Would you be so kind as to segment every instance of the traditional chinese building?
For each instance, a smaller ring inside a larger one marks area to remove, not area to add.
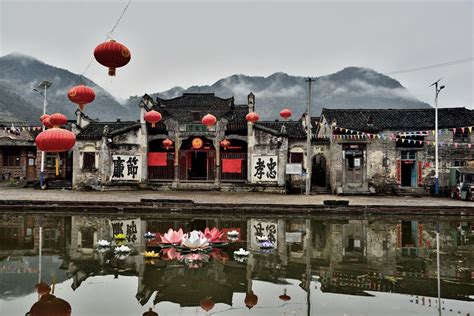
[[[320,122],[319,137],[325,136],[331,139],[329,155],[325,157],[329,165],[329,178],[331,190],[335,193],[394,192],[406,192],[425,193],[434,185],[435,151],[435,109],[323,109]],[[471,145],[474,140],[472,129],[474,122],[474,111],[463,108],[441,108],[439,112],[439,183],[442,188],[447,187],[451,168],[471,165],[474,161],[474,153]]]
[[[74,151],[74,162],[73,187],[103,189],[110,186],[141,187],[152,187],[166,189],[248,190],[285,192],[285,185],[291,179],[286,172],[287,162],[297,164],[295,181],[301,180],[302,165],[306,134],[302,121],[283,121],[248,123],[245,118],[248,113],[255,111],[255,96],[251,93],[248,97],[248,103],[244,105],[236,105],[233,98],[220,98],[211,93],[186,93],[181,96],[173,99],[152,98],[145,94],[140,103],[140,122],[100,122],[92,120],[79,111],[77,115],[77,141]],[[147,112],[153,110],[160,112],[163,119],[154,127],[146,122],[144,117]],[[217,119],[216,125],[207,127],[202,124],[200,119],[207,114],[213,114]],[[225,138],[229,143],[222,142]]]

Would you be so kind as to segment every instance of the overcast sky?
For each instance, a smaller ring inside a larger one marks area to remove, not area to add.
[[[410,1],[262,1],[141,1],[133,0],[112,37],[129,47],[133,58],[128,66],[118,69],[116,78],[109,77],[105,68],[94,61],[85,75],[119,98],[166,90],[177,85],[184,87],[196,84],[211,84],[221,78],[234,74],[258,75],[265,76],[280,71],[295,75],[318,76],[329,74],[348,66],[363,66],[385,73],[453,61],[473,57],[474,1],[421,1],[414,3]],[[18,1],[0,0],[1,20],[0,55],[19,52],[33,56],[47,63],[81,74],[92,59],[95,46],[104,41],[128,1]],[[473,83],[474,63],[468,62],[452,66],[392,75],[421,100],[433,104],[434,90],[429,84],[442,76],[446,88],[440,96],[440,106],[464,106],[472,108],[474,101]]]

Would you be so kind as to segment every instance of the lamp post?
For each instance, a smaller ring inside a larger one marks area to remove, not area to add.
[[[439,81],[443,78],[441,78],[429,86],[435,86],[435,194],[438,195],[439,191],[439,176],[438,155],[438,145],[439,147],[438,140],[438,96],[441,90],[445,88],[445,86],[443,85],[438,87],[439,83]]]
[[[47,81],[42,81],[37,87],[33,89],[35,91],[39,93],[43,96],[43,115],[46,114],[47,104],[47,90],[52,84],[51,82]],[[40,186],[43,190],[45,188],[44,183],[44,167],[45,153],[43,150],[41,153],[41,158],[40,179]],[[42,129],[43,131],[45,130],[45,126],[43,123]]]
[[[310,111],[312,103],[312,84],[315,80],[311,78],[307,78],[304,82],[308,82],[308,98],[306,118],[306,127],[307,141],[306,148],[307,146],[306,153],[306,180],[305,191],[306,195],[310,195],[311,183],[312,170],[311,161],[311,120]]]

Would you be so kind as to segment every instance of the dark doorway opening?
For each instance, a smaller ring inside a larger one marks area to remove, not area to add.
[[[311,178],[312,186],[325,187],[326,187],[326,160],[323,155],[319,154],[313,157],[313,168]]]
[[[190,180],[207,180],[207,152],[205,151],[190,151],[187,158],[190,163],[190,170],[188,170],[188,175]]]
[[[412,186],[412,180],[413,166],[414,166],[413,162],[406,161],[402,161],[401,170],[401,185],[404,186]]]

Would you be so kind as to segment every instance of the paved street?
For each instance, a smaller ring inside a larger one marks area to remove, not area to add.
[[[474,202],[459,201],[447,198],[438,198],[424,197],[420,198],[412,197],[399,197],[389,196],[385,197],[375,196],[351,196],[315,195],[308,196],[302,195],[282,195],[265,193],[241,192],[200,192],[178,191],[119,191],[97,192],[86,192],[62,190],[47,190],[43,191],[34,189],[24,189],[0,187],[0,200],[22,200],[55,201],[93,201],[104,202],[108,201],[121,202],[137,202],[144,198],[151,199],[183,199],[192,200],[197,203],[260,204],[305,204],[322,205],[324,200],[349,200],[351,205],[386,205],[415,206],[419,207],[428,206],[453,206],[474,207]]]

